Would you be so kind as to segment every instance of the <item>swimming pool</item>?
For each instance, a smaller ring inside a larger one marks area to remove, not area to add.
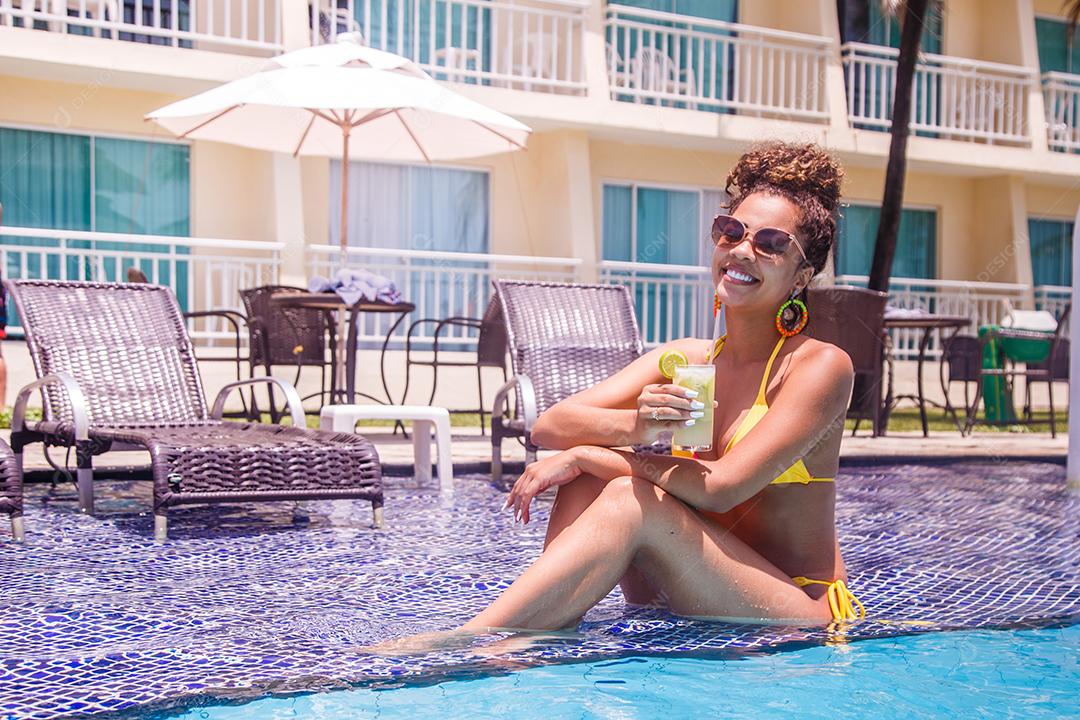
[[[750,708],[754,718],[805,718],[870,717],[880,720],[907,720],[913,717],[988,717],[1061,718],[1080,715],[1076,702],[1080,679],[1080,624],[1066,627],[1032,630],[932,633],[721,659],[640,656],[590,663],[544,666],[511,673],[386,690],[359,689],[322,694],[260,700],[244,705],[215,705],[190,710],[178,717],[191,720],[251,720],[255,718],[317,717],[326,720],[377,717],[383,720],[431,718],[502,718],[560,720],[588,718],[745,718]]]
[[[356,502],[326,502],[178,508],[167,545],[153,543],[146,483],[102,484],[97,518],[80,515],[70,488],[31,487],[27,499],[28,545],[0,544],[0,717],[51,718],[149,712],[323,690],[438,684],[450,679],[521,671],[512,677],[580,676],[583,667],[645,656],[651,662],[694,662],[688,658],[748,656],[747,662],[727,662],[725,674],[826,650],[862,654],[878,639],[943,630],[1008,630],[1027,625],[1070,624],[1080,612],[1080,498],[1065,491],[1063,467],[1045,462],[970,462],[843,467],[838,485],[838,522],[854,590],[868,606],[869,619],[836,631],[694,622],[654,611],[629,611],[616,591],[589,613],[578,635],[479,658],[468,649],[405,659],[375,657],[359,651],[362,645],[402,635],[454,627],[490,602],[539,552],[550,498],[539,500],[535,523],[515,528],[508,513],[497,512],[505,493],[483,476],[461,477],[452,496],[400,477],[389,480],[385,531],[369,530],[370,508]],[[333,702],[364,693],[318,693],[294,702]],[[808,670],[815,686],[831,674]],[[371,694],[389,702],[396,690]],[[494,689],[510,679],[497,677],[488,681]]]

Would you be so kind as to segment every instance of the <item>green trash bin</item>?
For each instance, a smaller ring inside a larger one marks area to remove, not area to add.
[[[1042,362],[1048,357],[1054,335],[1030,330],[1018,331],[993,325],[979,327],[978,334],[982,343],[982,369],[1004,369],[1006,360],[1025,363]],[[982,389],[985,420],[990,423],[1011,423],[1017,420],[1013,400],[1011,379],[1004,375],[985,375],[982,381]]]

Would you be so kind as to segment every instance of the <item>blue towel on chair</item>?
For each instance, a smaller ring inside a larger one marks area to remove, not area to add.
[[[378,302],[393,304],[401,302],[401,294],[392,280],[363,269],[344,268],[338,271],[332,280],[317,276],[311,279],[308,288],[310,292],[336,292],[346,304],[351,305],[359,301]]]

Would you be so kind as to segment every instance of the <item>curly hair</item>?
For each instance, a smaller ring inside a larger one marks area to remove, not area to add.
[[[837,218],[844,172],[840,164],[821,147],[813,143],[795,144],[778,141],[771,141],[754,146],[742,156],[727,176],[725,189],[731,199],[726,206],[733,212],[751,193],[762,192],[786,198],[799,208],[800,216],[796,232],[816,275],[824,269],[831,249],[835,241]]]

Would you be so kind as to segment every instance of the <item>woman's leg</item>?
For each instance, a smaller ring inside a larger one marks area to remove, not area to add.
[[[683,503],[646,480],[626,477],[611,481],[577,519],[554,538],[540,557],[491,605],[461,628],[474,631],[485,628],[560,629],[572,624],[612,589],[632,563],[662,592],[673,613],[698,616],[826,622],[831,618],[826,602],[811,599],[783,573],[739,539],[710,524]]]
[[[558,488],[555,500],[550,513],[544,547],[545,549],[567,528],[599,497],[607,483],[596,476],[585,474],[571,482]],[[662,595],[657,593],[635,564],[631,564],[619,580],[619,584],[627,603],[643,606],[664,606]]]

